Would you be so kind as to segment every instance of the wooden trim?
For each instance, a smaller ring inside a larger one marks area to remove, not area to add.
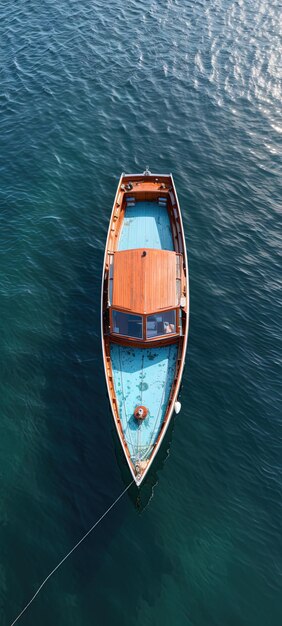
[[[170,333],[169,335],[163,335],[155,338],[151,338],[146,340],[138,340],[135,338],[131,338],[127,336],[112,333],[109,337],[110,340],[115,343],[119,343],[121,345],[126,345],[141,348],[146,348],[156,346],[158,347],[164,345],[168,345],[174,343],[179,339],[180,335],[175,333],[175,334]]]

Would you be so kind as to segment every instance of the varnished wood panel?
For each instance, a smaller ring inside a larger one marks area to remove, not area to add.
[[[119,308],[138,313],[154,313],[160,310],[172,308],[177,306],[178,302],[176,290],[176,253],[169,251],[149,249],[138,249],[116,252],[114,256],[113,285],[113,307]]]

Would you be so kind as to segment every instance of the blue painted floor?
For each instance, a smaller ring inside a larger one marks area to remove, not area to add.
[[[164,416],[175,372],[177,353],[177,345],[165,346],[157,348],[144,349],[122,346],[112,343],[110,348],[115,391],[119,408],[119,413],[127,443],[133,460],[146,460],[150,455],[152,446],[156,439]],[[144,405],[149,411],[147,418],[139,426],[134,416],[134,410],[139,405]]]
[[[157,202],[137,202],[134,207],[127,207],[118,245],[118,250],[134,249],[144,247],[156,249],[174,250],[169,217],[166,207],[159,206]]]

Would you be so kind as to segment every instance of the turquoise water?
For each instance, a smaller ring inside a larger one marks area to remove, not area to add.
[[[157,202],[138,202],[133,206],[127,207],[119,240],[118,247],[119,250],[133,249],[143,247],[158,249],[174,250],[169,217],[166,207],[159,206]]]
[[[132,348],[111,343],[111,354],[114,384],[119,409],[119,413],[125,438],[131,455],[136,461],[149,458],[158,435],[166,410],[176,369],[176,362],[178,349],[177,345],[164,346],[159,348],[144,349]],[[134,416],[134,411],[138,405],[145,406],[148,410],[148,415],[143,423],[139,425]]]
[[[182,411],[174,421],[160,455],[139,496],[131,490],[43,590],[19,624],[47,626],[152,626],[280,626],[282,622],[281,467],[281,283],[280,171],[281,106],[279,0],[154,1],[140,2],[51,0],[15,2],[0,4],[1,74],[0,297],[1,375],[0,465],[1,481],[0,524],[0,624],[8,626],[45,576],[122,491],[130,479],[117,443],[107,400],[101,354],[99,324],[100,281],[108,222],[120,172],[144,171],[173,172],[182,210],[190,263],[191,310],[189,347],[182,392]]]

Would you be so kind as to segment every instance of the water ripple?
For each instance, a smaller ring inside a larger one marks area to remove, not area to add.
[[[56,559],[122,489],[123,466],[112,433],[104,383],[99,334],[100,278],[109,214],[120,171],[150,170],[174,172],[182,209],[189,253],[191,281],[191,325],[189,350],[182,394],[182,409],[161,457],[139,498],[151,503],[139,517],[131,501],[125,501],[85,551],[62,573],[58,585],[47,590],[30,614],[31,623],[92,624],[94,613],[98,623],[128,625],[146,623],[254,626],[281,625],[281,427],[281,232],[279,225],[281,210],[281,26],[278,0],[227,0],[122,2],[55,0],[13,2],[0,7],[1,85],[0,291],[1,317],[1,461],[2,493],[0,519],[4,547],[0,575],[1,623],[7,624]]]

